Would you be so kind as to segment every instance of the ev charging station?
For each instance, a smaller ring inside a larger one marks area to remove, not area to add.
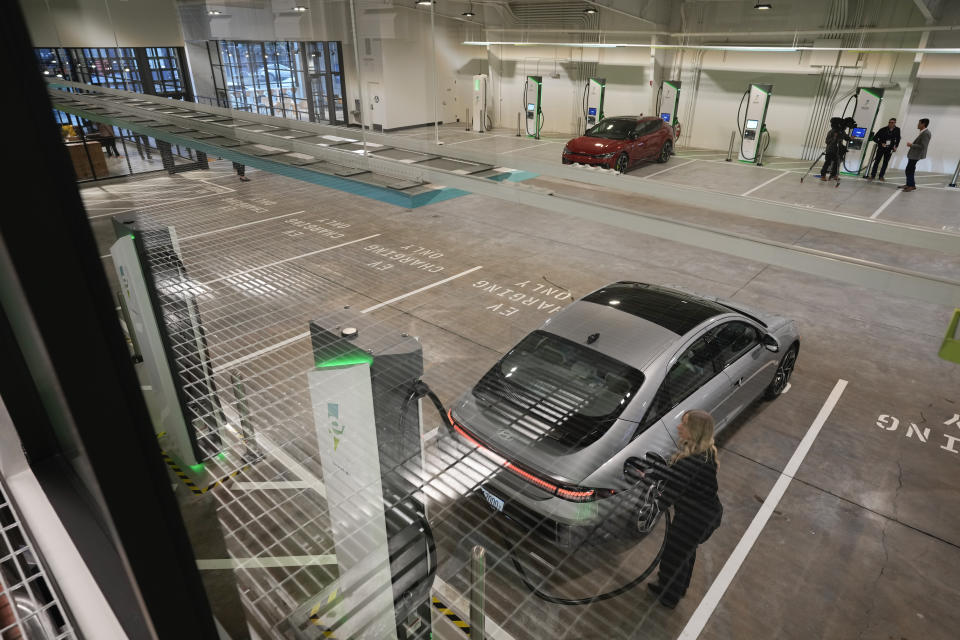
[[[841,171],[842,175],[857,176],[863,168],[867,150],[884,94],[884,88],[864,87],[858,87],[855,97],[855,104],[853,118],[860,126],[852,128],[850,133],[851,141],[847,144],[848,154],[843,160]],[[848,151],[855,151],[858,153],[852,154]]]
[[[536,139],[540,139],[540,133],[543,123],[543,118],[541,105],[542,97],[542,76],[527,76],[524,91],[525,120],[526,124],[525,127],[527,135]]]
[[[585,130],[590,128],[595,125],[605,117],[604,112],[605,87],[606,83],[605,78],[589,78],[585,88],[584,105]]]
[[[485,74],[473,75],[473,96],[471,112],[471,130],[480,133],[486,132],[488,128],[488,76]]]
[[[150,224],[138,218],[125,219],[117,216],[112,219],[117,238],[110,251],[120,286],[118,298],[131,343],[132,356],[155,432],[164,435],[164,449],[196,474],[202,463],[222,451],[221,429],[226,423],[219,401],[195,295],[196,287],[190,280],[183,264],[174,227]]]
[[[676,133],[679,126],[679,122],[677,118],[681,85],[681,81],[677,80],[666,81],[668,80],[661,81],[660,96],[658,103],[658,112],[661,119],[672,127]]]
[[[423,479],[423,454],[419,400],[412,402],[413,390],[424,370],[420,341],[404,334],[385,335],[375,322],[356,312],[345,310],[309,324],[315,365],[307,375],[339,578],[290,614],[284,629],[297,639],[344,638],[373,638],[395,640],[426,640],[431,637],[431,590],[437,566],[437,556],[420,489]]]
[[[744,98],[749,97],[745,110],[743,110],[743,98],[738,113],[738,124],[741,134],[741,141],[738,161],[748,163],[757,163],[760,155],[760,145],[763,134],[766,130],[765,123],[773,87],[773,85],[751,84],[749,88],[744,94]],[[743,112],[743,117],[740,121],[740,112]]]

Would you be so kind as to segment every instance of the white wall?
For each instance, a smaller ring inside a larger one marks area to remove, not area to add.
[[[183,39],[174,0],[46,0],[20,0],[32,41],[36,47],[112,47],[183,46]]]

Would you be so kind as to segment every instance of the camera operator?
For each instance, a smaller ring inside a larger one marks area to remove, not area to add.
[[[879,129],[873,136],[873,140],[877,145],[875,157],[868,180],[872,180],[877,177],[878,164],[879,166],[879,181],[884,181],[884,176],[890,159],[893,152],[896,152],[901,140],[901,132],[897,124],[896,118],[891,118],[888,123],[887,127]]]
[[[830,120],[831,128],[826,137],[825,161],[820,173],[820,180],[825,181],[837,178],[840,163],[842,162],[846,152],[846,143],[852,138],[846,133],[846,129],[857,124],[850,118],[844,119],[835,117]]]
[[[717,472],[717,451],[714,441],[714,420],[710,414],[701,410],[686,411],[677,427],[680,449],[668,467],[651,470],[651,474],[666,481],[661,502],[674,505],[675,518],[668,533],[660,563],[657,583],[648,583],[649,590],[659,596],[659,603],[668,608],[674,608],[689,586],[698,546],[706,541],[719,526],[723,510],[718,495]]]

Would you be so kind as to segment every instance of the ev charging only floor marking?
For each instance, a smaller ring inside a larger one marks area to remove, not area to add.
[[[782,171],[782,173],[741,194],[741,196],[747,196],[754,192],[771,183],[785,176],[786,175],[790,174],[790,171]]]
[[[742,537],[682,631],[676,640],[697,640],[703,629],[776,508],[804,459],[848,384],[847,380],[839,379],[819,412]]]
[[[696,161],[696,159],[692,159],[685,162],[679,164],[675,164],[667,168],[657,172],[647,175],[642,178],[649,179],[656,176],[676,168],[681,167],[687,165]]]
[[[902,189],[898,189],[870,216],[870,219],[876,219],[892,202],[896,198],[904,191]]]

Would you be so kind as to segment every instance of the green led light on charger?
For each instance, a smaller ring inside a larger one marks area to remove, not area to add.
[[[328,360],[316,363],[316,368],[324,368],[353,365],[358,364],[372,364],[374,359],[373,356],[365,352],[353,352],[335,357]]]
[[[190,470],[195,474],[199,474],[205,471],[205,467],[203,463],[197,463],[199,464],[189,466]]]

